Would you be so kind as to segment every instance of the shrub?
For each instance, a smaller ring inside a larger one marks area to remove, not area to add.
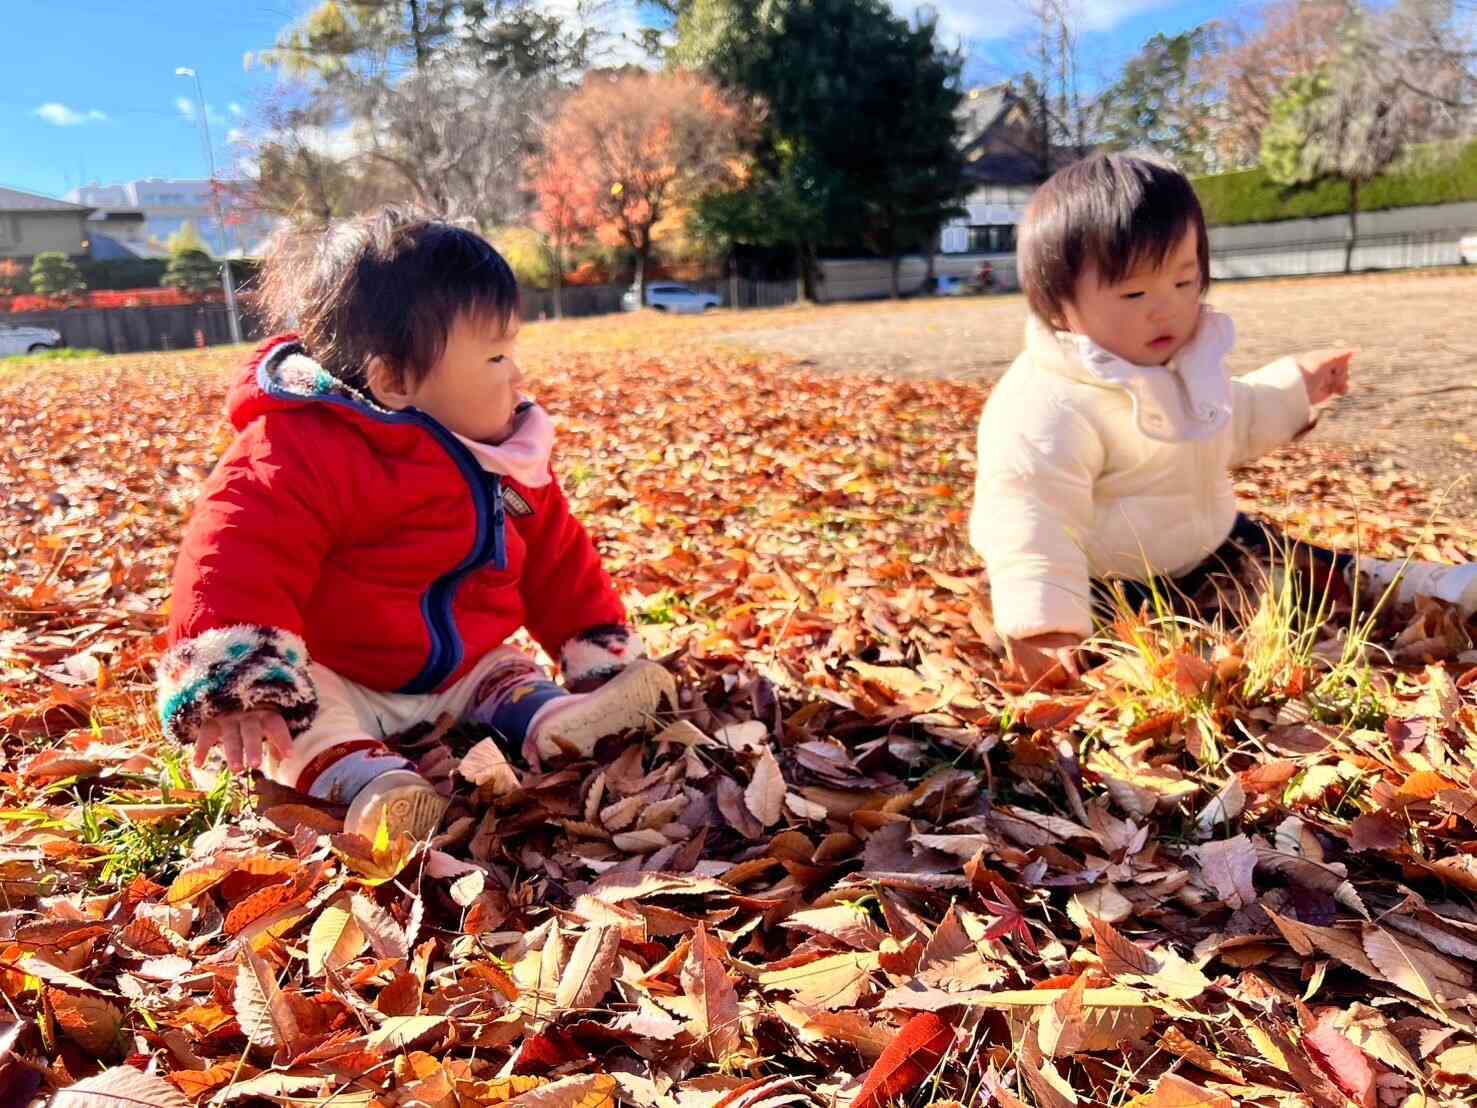
[[[86,285],[76,265],[61,251],[39,253],[34,259],[30,277],[31,287],[38,295],[68,299],[86,291]]]
[[[172,254],[162,282],[166,286],[194,295],[202,294],[217,285],[221,280],[220,267],[204,250],[185,249]]]

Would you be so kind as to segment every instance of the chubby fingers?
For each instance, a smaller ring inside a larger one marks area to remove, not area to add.
[[[211,749],[220,743],[222,739],[220,721],[213,718],[200,727],[194,745],[193,763],[196,768],[202,768],[205,764]]]
[[[266,740],[276,758],[283,762],[291,756],[293,748],[292,737],[287,725],[280,715],[275,712],[271,712],[266,715],[264,723],[264,732]]]

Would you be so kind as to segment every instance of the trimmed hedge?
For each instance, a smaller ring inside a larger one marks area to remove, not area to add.
[[[107,260],[85,259],[76,260],[77,267],[82,274],[89,290],[127,290],[162,287],[162,279],[167,267],[168,258],[152,259],[111,259]],[[257,276],[260,264],[256,258],[234,259],[231,266],[238,285],[243,285]]]
[[[1321,217],[1347,214],[1349,207],[1349,188],[1343,181],[1324,181],[1312,186],[1288,190],[1272,181],[1262,168],[1199,178],[1193,182],[1210,225],[1230,225]],[[1360,212],[1367,212],[1422,205],[1477,201],[1477,141],[1465,147],[1458,155],[1411,171],[1387,174],[1363,187],[1360,194]]]
[[[104,260],[86,259],[76,262],[89,290],[121,290],[159,287],[166,265],[166,259],[116,259]]]

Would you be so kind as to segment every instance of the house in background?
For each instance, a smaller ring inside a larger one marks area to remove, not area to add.
[[[943,254],[1014,254],[1017,227],[1034,190],[1052,172],[1079,157],[1075,150],[1051,145],[1043,157],[1041,136],[1026,101],[1006,83],[969,90],[959,109],[967,176],[971,187],[964,204],[969,214],[946,225],[941,231],[939,249]]]
[[[263,243],[274,227],[274,221],[265,217],[242,213],[238,223],[231,220],[232,203],[229,196],[223,196],[222,201],[228,224],[223,238],[216,220],[210,180],[146,178],[124,183],[105,185],[97,183],[74,189],[67,194],[69,200],[105,211],[139,212],[143,215],[142,249],[134,251],[148,256],[165,256],[165,241],[188,223],[193,224],[213,254],[226,253],[235,256],[259,254]],[[125,238],[124,243],[133,249],[134,238]],[[119,237],[111,230],[107,230],[109,237]]]
[[[28,266],[36,255],[45,252],[59,251],[75,259],[86,258],[89,254],[87,219],[92,209],[87,206],[20,190],[0,187],[0,258],[15,259]]]
[[[112,260],[160,256],[162,252],[153,249],[149,241],[145,214],[140,210],[123,208],[104,208],[93,211],[88,217],[87,222],[91,257],[100,260]]]

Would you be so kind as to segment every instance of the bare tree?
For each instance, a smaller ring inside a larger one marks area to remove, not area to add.
[[[530,198],[523,185],[524,165],[539,142],[540,130],[559,94],[551,79],[484,71],[467,51],[444,52],[391,87],[374,81],[363,86],[349,99],[355,117],[363,121],[365,157],[384,167],[420,204],[433,211],[474,220],[483,230],[524,220],[530,209]]]
[[[1353,10],[1340,25],[1337,55],[1308,74],[1290,79],[1272,104],[1261,142],[1262,163],[1274,179],[1291,187],[1334,178],[1346,182],[1349,189],[1349,226],[1344,269],[1349,272],[1357,239],[1361,189],[1419,149],[1428,157],[1439,157],[1442,141],[1467,137],[1477,92],[1471,39],[1464,37],[1447,0],[1402,0],[1393,9],[1373,11]]]

